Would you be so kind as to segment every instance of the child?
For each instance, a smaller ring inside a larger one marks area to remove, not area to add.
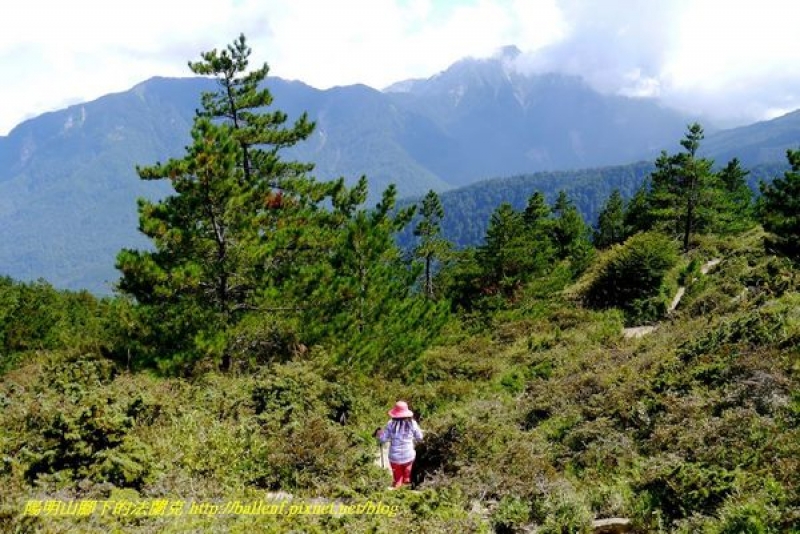
[[[413,418],[413,413],[408,407],[407,403],[403,401],[397,401],[395,405],[388,413],[391,419],[383,429],[379,428],[375,430],[375,437],[379,438],[381,445],[387,441],[391,442],[388,455],[390,464],[393,474],[393,488],[398,488],[405,484],[410,484],[412,468],[416,456],[414,443],[422,440],[423,436],[422,430]]]

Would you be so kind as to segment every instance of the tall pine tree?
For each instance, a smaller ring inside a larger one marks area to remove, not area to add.
[[[648,200],[650,212],[649,217],[655,225],[668,232],[675,232],[682,237],[684,251],[688,251],[691,237],[694,233],[712,228],[717,213],[716,196],[717,191],[716,176],[711,170],[713,161],[698,157],[700,142],[704,137],[703,128],[697,123],[692,123],[688,128],[684,137],[680,142],[685,152],[670,156],[664,151],[656,162],[656,170],[651,176],[651,187]]]
[[[213,76],[219,83],[219,91],[202,95],[203,109],[197,113],[192,130],[192,143],[183,157],[136,170],[143,180],[169,179],[176,193],[156,203],[139,199],[140,230],[153,241],[154,250],[122,250],[116,261],[122,275],[118,288],[137,300],[142,330],[142,344],[146,356],[188,366],[199,359],[212,359],[224,369],[231,368],[231,332],[247,313],[272,305],[262,298],[298,268],[298,250],[304,249],[300,221],[309,224],[320,211],[318,202],[342,187],[341,183],[319,184],[305,175],[311,165],[282,161],[277,151],[308,137],[314,126],[303,116],[291,126],[285,128],[286,114],[263,110],[273,101],[270,93],[258,85],[267,76],[267,66],[248,71],[250,50],[242,36],[222,52],[216,50],[202,54],[203,61],[189,64],[193,72]]]

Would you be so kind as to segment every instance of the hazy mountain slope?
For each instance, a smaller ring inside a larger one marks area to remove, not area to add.
[[[287,157],[316,163],[314,174],[320,179],[331,179],[343,176],[351,183],[363,174],[369,178],[373,197],[377,197],[391,183],[397,184],[400,193],[406,195],[423,193],[430,189],[441,191],[451,187],[437,175],[421,165],[404,147],[406,140],[418,136],[420,131],[429,132],[424,137],[441,136],[427,118],[397,107],[381,93],[364,85],[355,85],[320,91],[300,83],[273,79],[269,84],[277,106],[293,118],[306,111],[316,123],[315,131],[309,140],[286,151]]]
[[[176,92],[197,91],[201,85],[199,80],[181,80],[155,80],[123,93],[106,96],[94,102],[47,114],[21,125],[3,140],[0,163],[0,270],[21,278],[46,278],[59,286],[88,288],[97,291],[109,288],[105,283],[116,278],[113,268],[113,257],[122,246],[146,244],[137,235],[136,197],[162,195],[168,190],[162,184],[146,183],[135,177],[135,163],[146,164],[179,152],[188,134],[193,107],[174,97]]]
[[[399,103],[434,119],[450,137],[450,141],[439,150],[412,151],[416,159],[452,184],[463,185],[493,176],[622,164],[641,159],[648,159],[679,138],[690,118],[675,111],[663,108],[654,100],[602,95],[593,90],[579,78],[554,74],[527,76],[516,71],[511,64],[514,50],[506,50],[506,55],[484,60],[469,59],[460,61],[438,75],[425,80],[415,80],[388,87],[387,91]]]
[[[28,120],[0,140],[0,272],[21,279],[45,278],[59,287],[83,288],[106,293],[118,275],[113,267],[116,254],[123,247],[147,245],[137,232],[136,197],[165,195],[169,190],[165,184],[142,182],[135,173],[135,165],[146,165],[180,155],[189,140],[192,117],[199,104],[200,91],[213,89],[211,81],[197,78],[175,79],[154,78],[127,91]],[[278,106],[293,119],[306,109],[319,125],[310,141],[286,153],[286,157],[318,162],[315,175],[322,179],[344,176],[352,183],[365,173],[370,179],[374,198],[390,183],[397,182],[403,194],[419,194],[431,188],[443,190],[447,185],[407,156],[392,135],[393,129],[403,132],[426,120],[397,110],[376,91],[359,85],[321,92],[303,84],[274,79],[270,83]]]
[[[791,148],[800,148],[800,109],[780,117],[746,126],[718,132],[708,136],[703,145],[703,153],[714,159],[719,163],[728,161],[734,157],[738,157],[745,165],[750,166],[765,163],[786,163],[786,149]]]

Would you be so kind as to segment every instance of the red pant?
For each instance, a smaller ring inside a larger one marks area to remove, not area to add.
[[[393,485],[396,489],[404,484],[411,484],[411,479],[412,467],[414,462],[413,461],[403,464],[398,464],[391,462],[390,463],[393,475]]]

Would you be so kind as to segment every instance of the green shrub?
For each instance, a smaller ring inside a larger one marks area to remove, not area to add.
[[[763,503],[753,502],[747,502],[734,505],[727,505],[721,510],[719,524],[710,531],[714,534],[770,534],[779,532],[770,517],[774,512],[770,513]]]
[[[148,480],[153,460],[148,446],[128,435],[134,424],[130,406],[115,402],[111,398],[95,398],[82,399],[81,405],[61,407],[59,412],[30,417],[28,421],[31,430],[36,428],[40,434],[40,439],[26,447],[27,465],[24,475],[33,483],[40,474],[64,472],[75,480],[87,478],[100,482],[110,482],[118,486],[139,488]]]
[[[127,435],[118,447],[100,450],[95,456],[94,479],[103,482],[109,482],[118,487],[127,487],[140,489],[150,481],[154,459],[150,447],[138,439]]]
[[[319,400],[325,387],[325,383],[317,373],[307,364],[293,362],[285,365],[274,366],[266,373],[257,379],[252,391],[251,397],[253,408],[256,414],[271,419],[279,420],[284,424],[300,418],[304,415],[320,408]]]
[[[275,489],[320,488],[328,488],[340,485],[342,481],[357,478],[356,471],[370,464],[373,459],[361,449],[355,447],[355,443],[343,427],[321,417],[311,416],[303,422],[286,426],[279,434],[270,437],[270,448],[265,451],[264,464],[264,476],[260,484]]]
[[[579,534],[591,532],[591,523],[593,516],[586,502],[569,485],[563,484],[555,488],[547,495],[544,505],[545,520],[538,532],[545,534]]]
[[[530,508],[528,504],[519,498],[514,496],[504,496],[500,501],[492,514],[491,519],[494,529],[497,534],[510,534],[521,531],[522,527],[529,522],[530,517]]]
[[[581,285],[584,300],[592,307],[601,308],[617,307],[624,310],[630,318],[642,319],[651,318],[664,311],[656,301],[660,294],[665,275],[676,263],[678,258],[676,245],[673,240],[659,233],[643,233],[633,236],[621,245],[616,245],[601,255]]]
[[[766,345],[779,343],[785,338],[784,327],[786,323],[786,309],[773,309],[771,310],[757,310],[738,317],[732,321],[710,330],[699,336],[682,343],[677,352],[682,361],[689,362],[703,355],[718,352],[722,346],[737,344]]]
[[[735,473],[716,466],[679,460],[675,458],[657,458],[650,461],[650,465],[636,485],[634,490],[646,493],[652,508],[657,508],[669,521],[688,517],[695,513],[713,515],[729,494],[734,490],[735,480]]]

